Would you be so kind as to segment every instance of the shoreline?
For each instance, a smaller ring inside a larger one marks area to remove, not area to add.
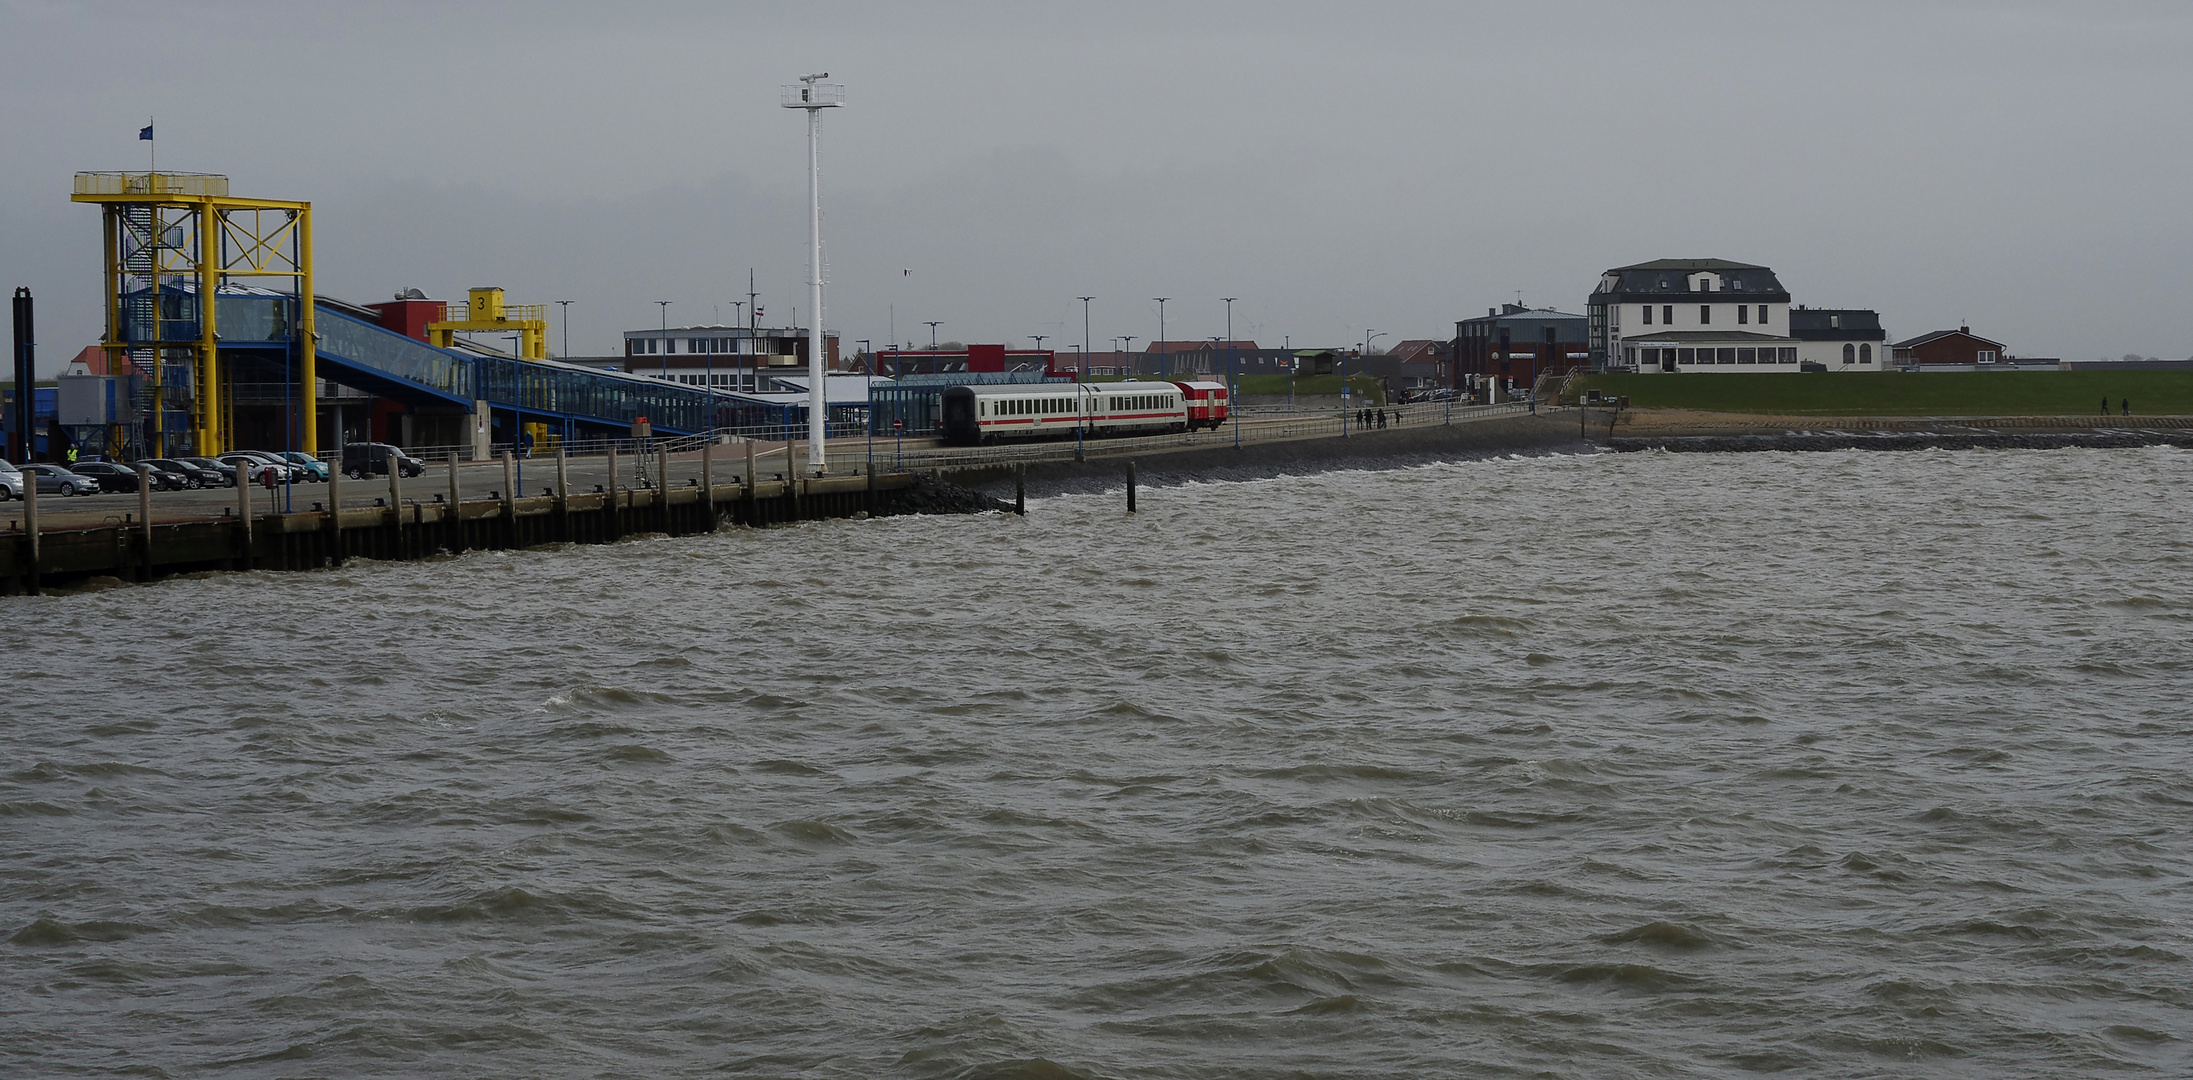
[[[2162,445],[2193,448],[2193,416],[1799,416],[1700,412],[1689,410],[1623,410],[1618,417],[1605,410],[1587,410],[1587,426],[1596,444],[1621,453],[1657,449],[1673,452],[1725,452],[1867,450],[2123,448]]]
[[[1605,447],[1580,435],[1575,417],[1564,411],[1552,414],[1526,414],[1447,425],[1436,422],[1319,438],[1160,449],[1137,455],[1029,463],[1024,477],[1030,494],[1097,493],[1122,486],[1129,461],[1135,462],[1138,485],[1147,487],[1207,480],[1251,480],[1343,470],[1403,467],[1447,461],[1476,460],[1520,454],[1593,453]],[[1010,500],[1015,475],[1009,466],[951,470],[949,478],[968,487]]]

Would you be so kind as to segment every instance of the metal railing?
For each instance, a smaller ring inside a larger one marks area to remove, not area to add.
[[[163,171],[146,173],[114,172],[79,172],[75,174],[74,193],[81,195],[171,195],[213,197],[229,196],[229,181],[225,175],[201,173]]]

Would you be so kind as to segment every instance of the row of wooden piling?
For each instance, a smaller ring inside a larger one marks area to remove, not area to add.
[[[757,480],[754,444],[747,443],[744,472],[724,485],[716,482],[712,452],[702,454],[700,478],[683,488],[668,485],[668,452],[656,452],[654,481],[646,487],[625,487],[617,482],[620,454],[608,456],[609,482],[590,494],[570,491],[568,459],[558,453],[554,489],[530,499],[516,489],[516,461],[506,453],[500,457],[505,480],[492,499],[463,501],[452,455],[448,490],[429,501],[406,501],[406,482],[399,469],[390,468],[383,505],[345,508],[346,490],[359,482],[331,473],[324,508],[292,513],[252,513],[253,488],[240,482],[233,518],[154,524],[149,479],[141,468],[136,520],[92,529],[47,530],[40,526],[36,491],[26,491],[23,531],[15,544],[0,540],[0,592],[36,593],[52,580],[107,575],[142,581],[176,573],[224,569],[301,570],[341,564],[349,558],[416,559],[471,550],[516,548],[549,543],[603,543],[640,533],[683,535],[714,531],[726,523],[758,525],[877,512],[877,501],[912,485],[912,474],[860,474],[819,478],[788,476],[772,483]]]

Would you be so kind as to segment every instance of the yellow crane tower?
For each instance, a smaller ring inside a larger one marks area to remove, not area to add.
[[[443,319],[429,323],[426,327],[430,344],[445,348],[452,347],[455,333],[517,332],[520,337],[520,359],[546,360],[545,340],[547,328],[546,305],[511,305],[505,303],[504,290],[498,287],[470,288],[468,303],[462,309],[453,304],[445,305]]]

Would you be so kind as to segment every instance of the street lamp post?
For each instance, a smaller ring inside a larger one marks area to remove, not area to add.
[[[1371,331],[1367,329],[1364,341],[1364,345],[1361,356],[1364,361],[1363,371],[1367,374],[1368,370],[1368,361],[1370,354],[1370,342],[1378,336],[1390,336],[1384,332]],[[1342,383],[1345,394],[1345,376]]]
[[[562,341],[563,359],[568,360],[570,356],[568,337],[568,307],[576,301],[570,300],[559,300],[554,302],[562,309]]]
[[[661,314],[660,346],[662,351],[661,372],[661,377],[667,380],[668,376],[667,363],[667,358],[670,352],[670,344],[667,335],[667,309],[674,301],[662,300],[657,301]]]
[[[868,474],[872,477],[874,470],[874,451],[873,440],[875,421],[872,397],[875,362],[871,339],[857,339],[864,361],[866,388],[863,395],[866,436],[867,464]]]
[[[1093,300],[1093,296],[1082,296],[1078,298],[1084,303],[1084,339],[1082,345],[1082,351],[1085,357],[1089,351],[1091,339],[1090,330],[1089,302]]]
[[[1120,339],[1124,344],[1122,354],[1129,369],[1129,378],[1135,377],[1132,369],[1133,365],[1131,349],[1135,335],[1122,335]]]
[[[1164,305],[1171,298],[1165,297],[1152,298],[1159,304],[1160,328],[1160,337],[1158,341],[1158,349],[1160,357],[1162,375],[1169,379],[1170,375],[1169,355],[1166,350],[1165,316]]]
[[[1239,378],[1239,363],[1238,346],[1234,339],[1231,322],[1231,304],[1238,298],[1229,296],[1221,298],[1225,304],[1226,318],[1226,341],[1232,365],[1232,376],[1228,397],[1229,412],[1234,422],[1236,448],[1239,449],[1241,438],[1238,382]]]

